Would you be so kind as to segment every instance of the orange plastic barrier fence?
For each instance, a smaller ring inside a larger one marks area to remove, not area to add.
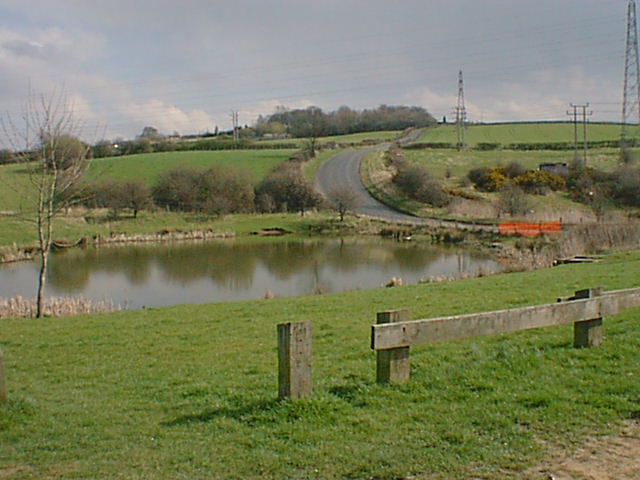
[[[519,235],[529,237],[534,237],[543,234],[554,234],[561,231],[561,222],[557,221],[552,222],[529,223],[523,222],[504,222],[499,225],[499,233],[502,235]]]

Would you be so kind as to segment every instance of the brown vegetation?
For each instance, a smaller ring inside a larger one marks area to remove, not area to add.
[[[110,301],[95,302],[84,298],[49,298],[44,300],[44,304],[42,312],[42,316],[53,317],[70,316],[75,315],[113,312],[122,310],[121,306],[117,305]],[[38,311],[36,299],[26,299],[20,296],[7,299],[0,298],[0,319],[5,318],[33,318],[37,316]]]

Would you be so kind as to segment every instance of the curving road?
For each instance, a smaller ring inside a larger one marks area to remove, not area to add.
[[[395,223],[467,229],[472,230],[496,231],[496,226],[466,222],[417,217],[397,211],[379,201],[370,195],[362,183],[360,173],[360,164],[365,155],[376,150],[375,148],[359,150],[342,152],[328,159],[319,167],[314,180],[315,187],[325,198],[329,198],[331,191],[346,187],[355,193],[357,206],[353,210],[357,214]]]

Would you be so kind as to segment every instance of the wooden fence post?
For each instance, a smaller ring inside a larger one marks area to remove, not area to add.
[[[0,404],[7,402],[8,398],[6,387],[4,372],[4,368],[3,355],[2,350],[0,350]]]
[[[376,378],[378,383],[404,383],[408,381],[410,377],[410,371],[409,346],[377,351]],[[411,316],[410,310],[396,310],[392,311],[379,312],[377,315],[377,324],[382,324],[409,321]]]
[[[292,323],[281,324],[277,325],[278,337],[279,391],[279,399],[309,397],[312,393],[312,379],[311,375],[312,355],[312,345],[311,326],[310,322]]]
[[[574,348],[584,348],[598,346],[602,343],[604,335],[603,318],[601,317],[574,323]],[[575,300],[591,298],[602,295],[602,288],[595,288],[576,291],[574,296],[570,300]]]

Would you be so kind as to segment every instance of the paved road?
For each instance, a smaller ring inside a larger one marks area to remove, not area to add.
[[[376,150],[374,148],[342,152],[328,159],[319,167],[314,180],[315,187],[325,198],[329,198],[331,191],[341,188],[346,187],[355,193],[357,201],[357,206],[354,213],[394,223],[421,225],[428,225],[436,227],[463,228],[461,229],[492,231],[496,230],[495,226],[482,225],[462,222],[417,217],[394,210],[371,196],[361,182],[360,171],[360,164],[364,156]]]

